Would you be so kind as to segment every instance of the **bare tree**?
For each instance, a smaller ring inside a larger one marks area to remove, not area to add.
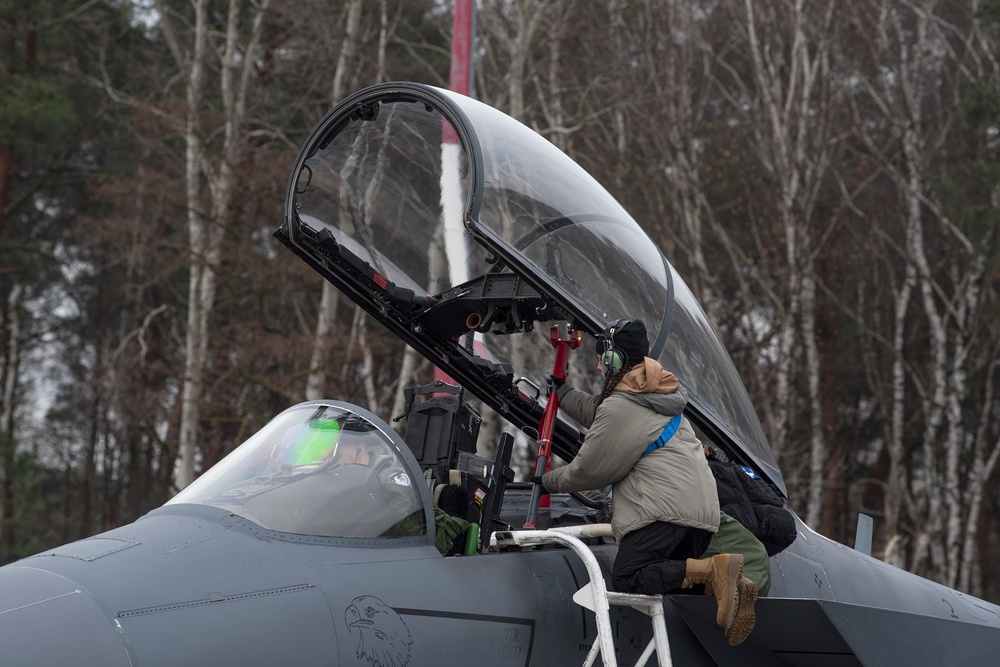
[[[177,67],[185,76],[186,105],[183,135],[186,147],[185,172],[188,228],[191,260],[185,365],[183,384],[177,486],[182,489],[195,478],[195,458],[204,373],[208,361],[209,321],[216,295],[216,275],[225,228],[230,219],[236,165],[241,158],[247,99],[254,80],[255,54],[259,45],[270,0],[251,5],[250,26],[242,25],[244,4],[239,0],[230,0],[221,43],[216,44],[207,13],[207,0],[193,0],[194,13],[188,30],[164,0],[157,0],[161,26]],[[218,57],[218,90],[222,106],[222,142],[216,154],[207,152],[208,136],[202,114],[208,84],[209,58]],[[207,181],[207,192],[201,183]]]
[[[894,241],[906,267],[897,292],[893,342],[894,378],[890,456],[889,522],[895,549],[891,555],[893,562],[906,563],[900,500],[908,496],[902,468],[906,468],[910,492],[917,502],[908,529],[915,535],[908,560],[910,570],[934,576],[948,585],[973,589],[974,553],[984,487],[997,464],[997,445],[985,422],[993,407],[993,365],[974,353],[975,346],[996,343],[982,338],[989,315],[982,309],[995,295],[983,279],[996,238],[996,226],[964,228],[949,212],[952,206],[936,183],[949,180],[947,153],[956,135],[965,77],[970,81],[998,81],[994,46],[976,19],[975,2],[953,13],[955,6],[929,1],[902,6],[889,2],[870,2],[859,16],[866,34],[872,35],[872,60],[880,64],[871,78],[862,80],[867,98],[880,110],[885,131],[876,134],[877,125],[867,123],[860,133],[867,149],[898,189],[903,205],[900,218],[901,236]],[[914,412],[907,404],[907,383],[918,396],[922,426],[919,438],[921,456],[916,461],[903,459],[907,425],[902,416]],[[915,327],[914,315],[926,332],[925,349],[905,344],[903,330]],[[966,405],[978,400],[982,415],[971,424]],[[977,381],[982,393],[973,394],[970,379],[986,372],[987,382]],[[995,187],[982,204],[996,208]]]
[[[498,52],[492,56],[503,61],[504,67],[498,70],[502,87],[496,90],[487,89],[479,91],[485,101],[504,110],[515,119],[525,121],[525,103],[526,84],[533,74],[528,71],[530,54],[538,47],[535,40],[543,26],[550,20],[548,13],[553,3],[549,0],[517,0],[513,2],[483,2],[477,21],[484,34],[498,46]]]
[[[14,477],[14,460],[16,451],[13,440],[15,395],[20,364],[20,341],[21,333],[19,312],[24,289],[20,283],[14,283],[2,308],[4,328],[0,336],[3,346],[3,366],[0,370],[0,379],[2,379],[2,393],[0,397],[0,462],[3,474],[0,484],[0,518],[3,524],[2,543],[5,554],[14,553],[14,514],[15,510]]]
[[[784,251],[783,267],[771,267],[783,283],[759,291],[770,302],[760,303],[776,316],[778,343],[774,360],[776,380],[770,408],[763,411],[774,416],[769,429],[778,463],[795,462],[803,457],[792,456],[791,429],[801,413],[808,417],[808,462],[804,477],[808,481],[807,522],[818,526],[826,477],[827,450],[824,403],[820,388],[821,360],[816,340],[816,290],[814,264],[828,221],[817,218],[816,208],[836,147],[832,117],[834,104],[830,62],[834,10],[828,3],[812,3],[802,0],[764,4],[732,0],[718,18],[728,17],[740,27],[739,42],[717,46],[716,62],[720,73],[716,91],[728,100],[731,118],[739,119],[748,137],[752,158],[774,186],[773,210]],[[678,200],[682,220],[687,219],[688,239],[700,236],[692,216],[709,219],[710,208],[698,202],[699,187],[690,167],[679,171],[688,175],[679,191],[693,193]],[[716,225],[714,234],[734,263],[755,264],[728,239],[725,231]],[[798,404],[797,374],[800,356],[806,402]],[[685,166],[693,153],[674,150],[676,165]],[[750,61],[744,69],[733,56],[745,55]],[[749,273],[764,286],[763,273]],[[790,468],[793,479],[800,474],[797,468]],[[678,119],[684,120],[684,108],[679,108]],[[768,335],[760,330],[754,336]]]
[[[326,391],[326,372],[333,335],[340,292],[324,279],[317,321],[310,368],[305,395],[308,400],[322,399]],[[344,34],[342,39],[340,52],[334,72],[330,100],[331,104],[337,104],[345,95],[354,78],[349,79],[349,69],[354,65],[360,34],[362,0],[351,0],[347,5]]]

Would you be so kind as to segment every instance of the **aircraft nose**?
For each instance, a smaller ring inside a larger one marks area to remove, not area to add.
[[[21,565],[12,565],[0,569],[0,643],[3,667],[50,665],[98,665],[113,667],[131,665],[128,650],[113,621],[94,599],[71,580],[48,571]]]

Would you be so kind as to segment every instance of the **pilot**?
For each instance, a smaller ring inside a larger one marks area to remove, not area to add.
[[[341,424],[340,434],[333,457],[333,465],[356,464],[368,466],[374,469],[392,504],[403,513],[411,509],[413,493],[410,489],[411,479],[375,426],[366,420],[351,416]]]
[[[369,465],[372,457],[369,448],[370,444],[362,440],[356,440],[351,442],[339,443],[334,456],[334,464],[338,464],[355,463],[363,465]],[[373,448],[377,448],[377,444]]]
[[[647,356],[649,348],[645,324],[640,320],[617,320],[598,337],[597,354],[605,383],[600,396],[590,395],[554,377],[560,407],[589,430],[574,460],[533,480],[543,485],[543,491],[581,491],[613,485],[614,510],[611,524],[619,548],[612,572],[612,582],[617,591],[662,595],[700,584],[710,585],[718,602],[717,623],[730,632],[737,614],[743,558],[740,554],[724,553],[702,558],[720,524],[720,507],[714,478],[692,427],[681,414],[687,402],[687,393],[674,375]]]
[[[389,533],[395,536],[417,535],[423,532],[422,514],[419,510],[418,494],[411,486],[411,479],[397,455],[374,424],[354,414],[340,415],[334,418],[316,417],[288,435],[275,450],[273,455],[275,467],[281,469],[309,470],[334,469],[341,466],[358,465],[372,468],[376,474],[385,498],[395,511],[396,520]],[[442,555],[461,554],[465,544],[465,533],[470,524],[466,518],[468,502],[467,493],[459,486],[449,485],[444,489],[454,502],[434,506],[435,544]]]
[[[409,488],[412,481],[375,427],[364,420],[348,419],[343,425],[333,458],[333,465],[358,464],[372,467],[376,472],[390,502],[398,511],[400,519],[392,532],[397,535],[411,535],[420,533],[419,517],[413,515],[412,494]],[[444,491],[465,500],[456,503],[457,511],[448,511],[448,503],[442,503],[445,508],[434,505],[435,535],[435,546],[442,555],[458,555],[464,545],[464,535],[469,526],[469,521],[463,518],[468,502],[465,492],[458,486],[448,485]]]

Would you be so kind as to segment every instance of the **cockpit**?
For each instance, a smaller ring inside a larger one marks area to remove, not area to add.
[[[419,536],[427,534],[426,491],[422,491],[423,477],[402,440],[380,419],[353,406],[334,402],[306,402],[285,410],[218,464],[172,499],[169,504],[190,503],[216,506],[273,531],[328,537],[366,538]]]

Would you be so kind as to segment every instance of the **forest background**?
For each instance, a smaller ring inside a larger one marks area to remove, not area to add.
[[[791,505],[818,531],[851,546],[858,511],[876,517],[875,556],[939,582],[999,603],[1000,517],[997,466],[1000,444],[1000,3],[992,0],[576,0],[479,0],[476,13],[474,96],[528,124],[582,164],[623,203],[689,283],[720,330],[755,403],[789,488]],[[452,3],[426,0],[0,0],[0,563],[128,522],[159,505],[283,408],[320,395],[355,402],[387,418],[399,413],[401,387],[429,381],[433,369],[404,355],[399,343],[273,241],[296,148],[326,111],[353,90],[386,80],[410,80],[448,87]]]

